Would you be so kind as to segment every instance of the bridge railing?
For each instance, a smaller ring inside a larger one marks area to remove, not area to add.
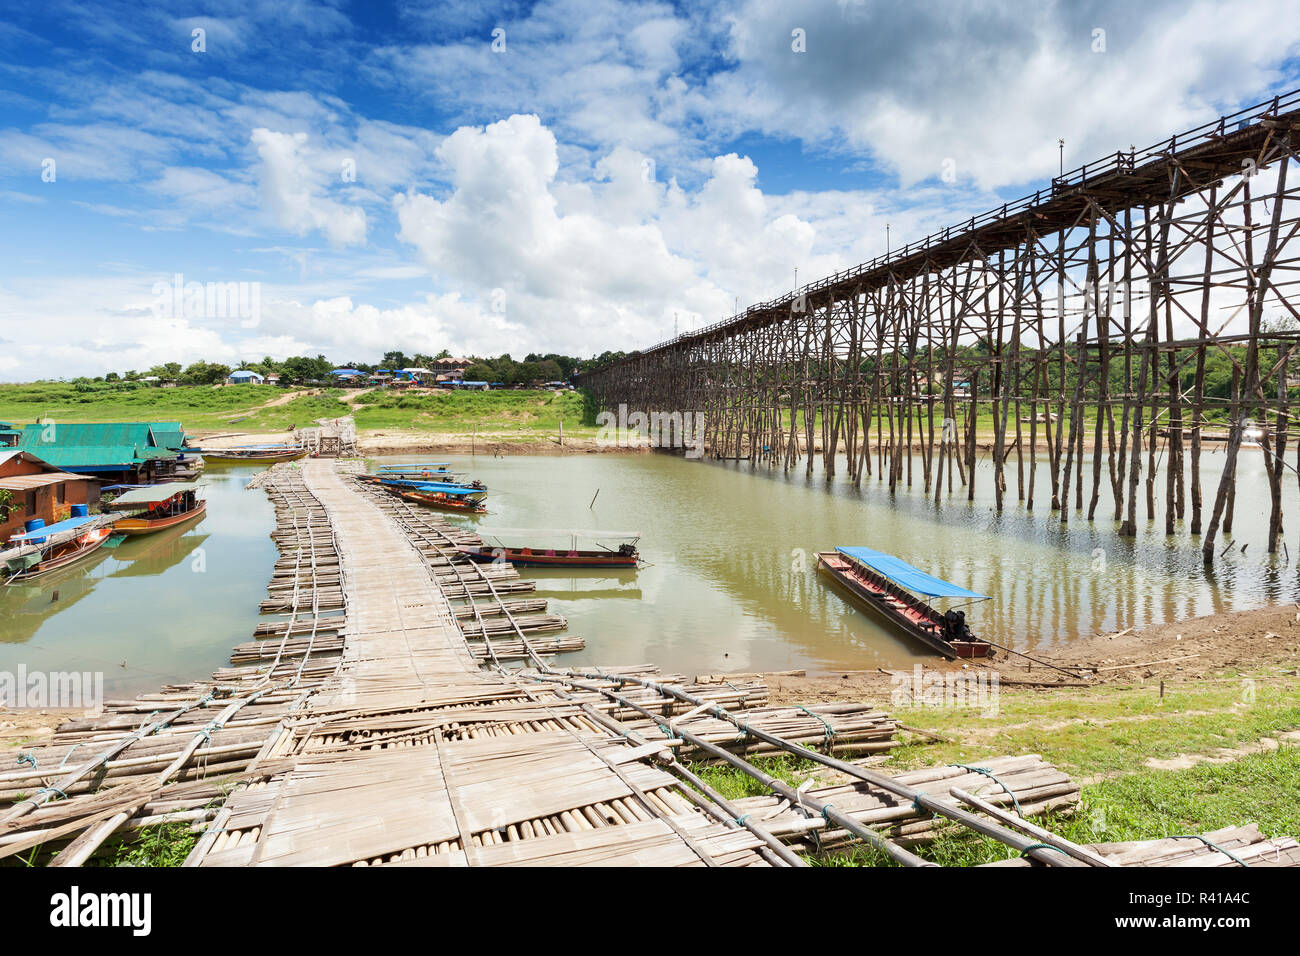
[[[1053,179],[1050,186],[973,217],[956,227],[950,226],[863,263],[824,277],[782,296],[749,306],[731,317],[639,350],[641,356],[734,326],[738,326],[746,320],[784,308],[798,299],[879,271],[983,227],[1040,206],[1046,201],[1111,176],[1132,174],[1144,165],[1168,159],[1173,154],[1243,131],[1260,120],[1300,108],[1300,88],[1277,96],[1270,100],[1223,116],[1190,130],[1175,134],[1143,150],[1118,151],[1112,156],[1082,165]]]

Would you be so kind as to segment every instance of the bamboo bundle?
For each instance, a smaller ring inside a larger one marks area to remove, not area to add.
[[[791,706],[767,707],[743,711],[746,724],[796,743],[835,753],[881,752],[900,745],[893,737],[897,725],[887,714],[877,711],[868,704],[841,703],[816,705],[805,708]],[[643,720],[624,721],[627,726],[640,732],[647,740],[670,739],[663,728],[688,730],[702,739],[735,753],[760,754],[776,752],[777,748],[753,737],[739,735],[734,724],[706,713],[693,714],[698,708],[666,720],[663,725]],[[698,747],[683,743],[677,753],[699,762],[717,762],[703,756]]]
[[[1124,866],[1176,867],[1231,867],[1245,865],[1253,867],[1300,867],[1300,842],[1288,837],[1270,839],[1265,837],[1254,823],[1237,826],[1230,826],[1200,835],[1127,842],[1092,844],[1087,847],[1113,865]],[[1014,858],[983,865],[998,867],[1030,866],[1030,861]]]
[[[1077,806],[1080,786],[1037,755],[984,759],[977,764],[985,773],[959,766],[944,766],[900,773],[893,778],[956,808],[959,804],[948,792],[956,787],[978,794],[983,800],[1000,807],[1014,805],[1009,788],[1025,817],[1037,816],[1051,810]],[[810,788],[806,792],[809,797],[832,805],[851,819],[875,829],[904,847],[932,840],[942,828],[950,830],[952,825],[939,821],[899,797],[859,780],[850,783]],[[755,815],[774,834],[788,838],[805,849],[832,848],[848,841],[851,835],[842,829],[828,828],[825,820],[772,795],[734,801],[743,812]]]
[[[507,615],[508,619],[499,619],[495,617],[477,622],[463,620],[461,613],[456,615],[462,632],[467,639],[480,639],[484,637],[515,633],[517,629],[521,631],[533,633],[544,633],[561,630],[567,627],[567,621],[562,615],[540,614],[516,616],[512,613]]]

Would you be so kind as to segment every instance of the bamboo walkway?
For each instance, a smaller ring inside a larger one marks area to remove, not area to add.
[[[345,484],[331,461],[313,459],[301,468],[306,486],[325,511],[339,549],[347,608],[346,638],[339,668],[312,698],[297,734],[294,767],[263,786],[243,790],[229,800],[223,836],[191,861],[205,865],[296,865],[578,863],[750,865],[763,863],[754,834],[702,813],[668,772],[642,759],[663,746],[638,747],[600,726],[576,704],[549,690],[538,690],[481,669],[457,622],[457,616],[417,546],[372,498]]]

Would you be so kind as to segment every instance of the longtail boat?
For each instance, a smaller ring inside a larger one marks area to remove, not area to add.
[[[443,510],[475,514],[482,514],[487,512],[486,506],[482,503],[487,491],[447,486],[441,490],[433,488],[418,489],[390,489],[403,499],[428,507]]]
[[[93,554],[108,540],[112,532],[95,517],[81,516],[12,536],[9,541],[19,546],[14,554],[6,559],[5,566],[10,575],[7,584],[40,576],[71,565]]]
[[[912,592],[928,597],[963,598],[969,601],[983,601],[988,597],[930,575],[896,557],[864,547],[837,547],[834,551],[817,553],[818,569],[859,604],[872,611],[895,631],[914,639],[949,659],[986,657],[992,654],[991,644],[972,636],[962,610],[952,609],[942,612],[916,597]]]
[[[225,448],[197,449],[185,449],[200,454],[206,463],[273,463],[300,459],[308,454],[308,448],[296,445],[251,445]]]
[[[434,462],[432,463],[419,463],[392,465],[383,465],[376,468],[377,473],[389,476],[416,477],[425,477],[437,474],[446,474],[450,462]]]
[[[430,473],[427,477],[423,476],[398,477],[387,475],[373,475],[365,474],[356,476],[360,481],[373,484],[380,484],[394,489],[407,488],[421,489],[429,485],[452,485],[486,491],[487,487],[483,482],[476,480],[467,480],[465,476],[448,473]]]
[[[637,568],[641,558],[635,545],[641,536],[637,532],[565,531],[485,529],[478,532],[484,543],[477,546],[461,546],[460,551],[474,561],[484,563],[500,561],[526,566],[574,568]],[[570,540],[568,546],[507,544],[505,539],[526,537],[533,541],[564,536]],[[597,547],[583,549],[578,547],[579,539],[585,539]],[[617,544],[613,547],[606,546],[605,541]]]
[[[200,486],[193,482],[152,486],[128,491],[103,507],[107,510],[124,514],[112,524],[115,532],[127,535],[142,535],[177,526],[198,519],[205,513],[206,501],[199,498],[197,492]]]

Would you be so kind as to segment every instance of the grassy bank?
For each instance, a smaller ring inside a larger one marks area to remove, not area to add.
[[[38,383],[22,385],[0,385],[0,420],[23,424],[46,416],[57,422],[71,423],[132,421],[180,420],[188,429],[210,429],[222,427],[232,418],[251,413],[268,402],[285,394],[284,390],[267,385],[242,385],[226,387],[200,386],[180,386],[168,389],[149,387],[82,390],[71,384]]]
[[[378,390],[359,393],[338,389],[287,389],[266,385],[149,387],[103,386],[87,389],[59,382],[0,386],[0,420],[23,425],[44,417],[63,423],[178,420],[191,432],[271,432],[310,424],[313,420],[355,414],[358,430],[461,435],[475,433],[528,439],[556,435],[562,422],[566,435],[595,436],[595,410],[582,393],[514,390],[423,393]]]
[[[425,393],[421,394],[374,390],[358,397],[355,407],[356,424],[360,430],[395,429],[468,434],[476,430],[480,433],[532,435],[554,435],[562,423],[567,434],[596,434],[594,412],[581,392],[566,392],[501,390],[484,392]]]
[[[1043,691],[1002,688],[995,713],[964,707],[887,707],[901,722],[950,738],[951,743],[924,743],[918,736],[900,735],[911,742],[890,752],[881,770],[894,771],[953,763],[972,764],[996,756],[1037,752],[1083,784],[1081,804],[1074,813],[1049,817],[1043,825],[1079,844],[1152,839],[1253,822],[1268,836],[1296,836],[1300,831],[1300,746],[1272,744],[1278,735],[1300,729],[1300,678],[1294,668],[1272,667],[1171,687],[1162,696],[1158,682]],[[918,855],[946,865],[970,865],[1007,858],[1013,854],[1004,845],[955,827],[934,843],[916,848]],[[725,796],[734,798],[762,794],[763,788],[746,775],[728,768],[696,767],[698,773]],[[772,774],[796,786],[826,769],[808,760],[782,755],[754,761]],[[827,865],[890,865],[884,856],[862,849],[811,861]]]

